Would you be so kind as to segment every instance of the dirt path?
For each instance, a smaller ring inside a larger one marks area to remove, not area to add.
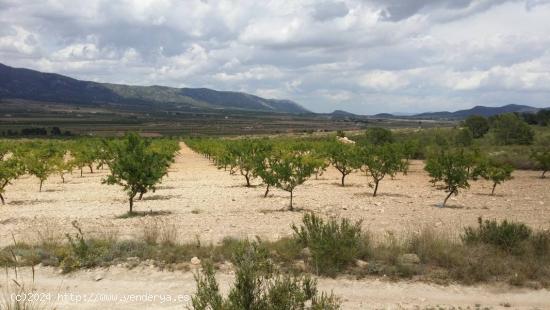
[[[133,270],[123,268],[113,267],[109,269],[100,269],[88,271],[81,271],[67,275],[59,275],[55,269],[45,268],[36,270],[35,283],[36,292],[51,297],[52,302],[47,303],[61,309],[180,309],[188,304],[189,296],[196,290],[192,272],[165,272],[154,269],[139,267]],[[439,306],[444,308],[435,309],[450,309],[450,306],[477,309],[476,304],[481,309],[502,309],[506,308],[521,309],[550,309],[550,292],[546,290],[530,290],[505,287],[490,287],[486,286],[466,287],[454,285],[442,286],[412,282],[392,282],[373,279],[354,280],[346,279],[319,279],[319,289],[333,292],[343,300],[343,309],[422,309]],[[233,275],[222,273],[218,277],[222,291],[226,293]],[[30,269],[20,270],[19,278],[31,279]]]

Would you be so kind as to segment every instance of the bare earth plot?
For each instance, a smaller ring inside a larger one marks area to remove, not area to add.
[[[17,241],[37,239],[41,236],[57,235],[62,237],[66,232],[75,232],[70,223],[76,219],[88,234],[116,234],[123,239],[141,235],[144,221],[162,220],[176,225],[181,241],[216,242],[227,236],[243,238],[258,236],[267,239],[276,239],[291,234],[290,224],[300,222],[303,212],[281,212],[288,204],[288,193],[274,189],[268,198],[263,198],[263,186],[245,188],[244,177],[216,169],[211,163],[182,144],[181,154],[172,167],[169,175],[155,193],[149,193],[134,207],[140,211],[166,211],[172,214],[150,217],[122,219],[116,218],[127,211],[128,205],[124,194],[119,187],[100,184],[107,171],[101,170],[93,174],[85,171],[83,178],[78,171],[66,177],[65,185],[56,175],[47,181],[42,192],[38,193],[38,181],[30,176],[20,179],[6,189],[7,205],[0,207],[0,246],[12,244],[12,233]],[[420,161],[414,161],[408,175],[382,181],[378,197],[371,197],[372,190],[367,186],[368,180],[361,172],[346,177],[347,187],[339,186],[340,174],[333,169],[297,188],[295,195],[295,206],[327,216],[338,216],[363,220],[364,228],[379,233],[390,231],[401,233],[427,226],[444,231],[459,233],[464,225],[476,224],[477,217],[517,220],[537,228],[550,229],[550,179],[538,179],[539,172],[521,171],[514,172],[514,179],[498,187],[496,196],[489,196],[492,185],[484,181],[472,182],[472,188],[449,201],[449,208],[442,209],[435,206],[443,200],[445,194],[432,187]],[[399,302],[406,309],[415,305],[488,305],[498,309],[499,304],[509,302],[514,308],[535,309],[550,308],[550,291],[505,290],[503,294],[495,287],[443,287],[418,283],[377,281],[373,279],[357,281],[345,279],[320,279],[320,288],[332,290],[343,298],[345,309],[376,308],[399,309]],[[58,275],[53,269],[41,269],[37,271],[37,286],[52,292],[61,289],[90,293],[106,290],[122,294],[145,293],[144,289],[173,294],[191,294],[194,287],[193,274],[160,272],[152,269],[132,271],[114,267],[108,270],[81,271],[65,276]],[[93,281],[93,273],[102,272],[105,279],[98,282]],[[150,307],[182,308],[173,305],[155,304]],[[221,279],[226,285],[231,275],[222,274]],[[127,304],[112,308],[125,309],[131,307]],[[143,308],[136,302],[134,309]],[[88,304],[88,310],[98,306]],[[66,303],[66,309],[71,309],[71,305]]]

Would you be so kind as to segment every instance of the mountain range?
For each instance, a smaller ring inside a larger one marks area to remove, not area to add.
[[[146,111],[216,112],[235,111],[269,113],[316,115],[297,103],[289,100],[268,99],[241,92],[221,91],[205,88],[179,88],[160,86],[133,86],[129,85],[84,81],[53,73],[45,73],[28,69],[11,67],[0,63],[0,100],[16,99],[25,101],[69,104],[86,107],[98,107],[135,112]],[[460,120],[472,115],[491,116],[509,112],[534,113],[541,109],[530,106],[512,104],[499,107],[478,106],[465,110],[422,113],[413,115],[383,113],[371,116],[357,115],[340,109],[328,114],[332,119],[350,119],[363,120],[369,118],[400,119],[421,119]]]
[[[84,81],[53,73],[47,73],[21,68],[14,68],[0,63],[0,99],[19,99],[48,102],[66,103],[90,106],[112,106],[130,109],[154,109],[163,104],[162,108],[168,107],[178,110],[236,110],[281,113],[311,113],[309,111],[293,101],[287,100],[267,99],[242,92],[220,91],[204,88],[178,88],[159,86],[135,86]]]

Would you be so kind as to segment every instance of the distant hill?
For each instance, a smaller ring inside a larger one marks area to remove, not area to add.
[[[478,115],[487,117],[501,114],[506,113],[512,113],[516,112],[521,113],[535,113],[540,110],[540,108],[530,107],[532,106],[509,104],[511,105],[500,106],[502,107],[496,107],[476,106],[470,109],[461,110],[453,112],[448,112],[446,111],[442,112],[422,113],[413,116],[416,118],[443,118],[462,119],[472,115]]]
[[[0,98],[77,104],[91,106],[111,105],[129,109],[136,108],[154,109],[158,107],[170,107],[175,109],[192,110],[238,110],[283,113],[310,113],[309,111],[293,101],[287,100],[266,99],[258,96],[240,92],[220,91],[204,88],[176,88],[160,86],[134,86],[84,81],[53,73],[45,73],[27,69],[15,68],[0,64]]]

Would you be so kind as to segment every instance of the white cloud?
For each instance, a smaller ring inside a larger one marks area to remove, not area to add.
[[[82,79],[135,84],[200,87],[244,91],[269,97],[293,99],[315,111],[326,112],[337,108],[359,113],[440,110],[452,110],[480,104],[495,105],[515,102],[550,107],[550,56],[550,38],[547,33],[550,28],[550,0],[410,0],[343,0],[265,1],[243,0],[236,5],[233,0],[113,0],[68,1],[0,0],[0,61],[9,65],[61,73]]]

